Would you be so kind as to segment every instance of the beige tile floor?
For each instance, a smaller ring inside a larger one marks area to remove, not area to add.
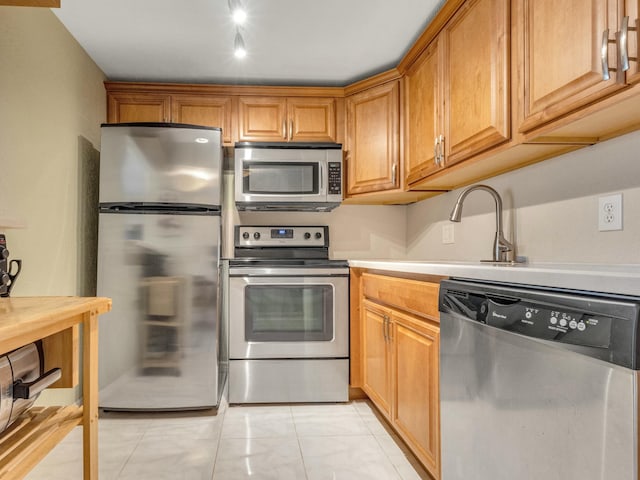
[[[275,480],[392,480],[412,480],[429,478],[406,449],[378,418],[367,401],[355,401],[348,404],[249,406],[221,406],[217,415],[194,413],[144,415],[110,414],[101,416],[99,423],[99,472],[101,480],[181,480],[240,480],[244,479]],[[73,480],[82,478],[82,430],[78,426],[27,476],[27,480]]]

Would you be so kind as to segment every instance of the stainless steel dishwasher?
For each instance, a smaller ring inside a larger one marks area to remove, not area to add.
[[[640,298],[543,288],[459,280],[442,281],[440,293],[441,337],[440,367],[442,480],[638,480],[638,330]]]

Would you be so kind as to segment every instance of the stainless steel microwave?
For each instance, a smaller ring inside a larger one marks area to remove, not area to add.
[[[329,211],[341,204],[343,188],[343,158],[341,145],[329,143],[243,143],[235,143],[235,197],[236,207],[240,210],[316,211]]]

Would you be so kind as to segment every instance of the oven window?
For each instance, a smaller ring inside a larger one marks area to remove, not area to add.
[[[293,341],[329,341],[333,339],[333,287],[329,285],[248,285],[245,291],[245,340],[250,341],[272,342]]]
[[[319,194],[318,163],[300,162],[250,162],[244,161],[243,168],[244,194],[273,194],[286,195]]]

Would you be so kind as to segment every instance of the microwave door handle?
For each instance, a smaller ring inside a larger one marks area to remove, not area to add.
[[[324,195],[324,166],[321,162],[319,165],[320,186],[319,191],[320,195]]]

